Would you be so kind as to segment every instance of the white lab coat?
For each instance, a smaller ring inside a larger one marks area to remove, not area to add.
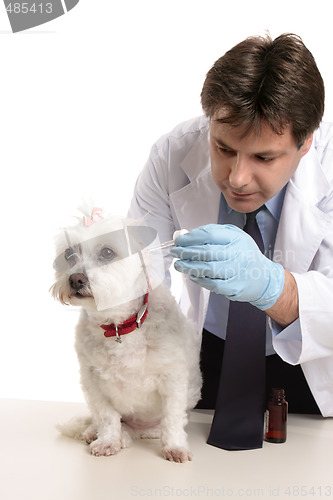
[[[296,280],[299,294],[299,319],[272,338],[275,351],[288,363],[301,365],[310,388],[323,416],[333,416],[333,125],[324,124],[315,132],[313,143],[309,151],[302,159],[287,187],[275,244],[274,258],[293,274]],[[181,124],[157,142],[152,149],[148,162],[138,178],[129,214],[133,217],[141,217],[149,212],[146,221],[157,229],[161,241],[171,240],[174,230],[182,228],[191,229],[207,223],[217,223],[220,199],[220,192],[212,179],[209,152],[209,124],[207,118],[200,117]],[[195,321],[200,333],[206,316],[210,292],[184,277],[184,286],[180,303],[184,313]]]

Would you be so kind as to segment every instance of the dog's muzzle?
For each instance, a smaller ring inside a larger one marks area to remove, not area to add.
[[[88,297],[92,297],[92,294],[89,286],[89,282],[88,278],[85,274],[81,273],[74,273],[69,276],[69,282],[71,289],[75,292],[75,297],[80,298]]]

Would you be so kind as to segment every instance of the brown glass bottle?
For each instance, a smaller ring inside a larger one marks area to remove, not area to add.
[[[286,441],[287,433],[287,422],[288,404],[285,399],[284,389],[277,388],[273,388],[271,392],[270,398],[267,404],[265,423],[265,427],[264,440],[273,443],[283,443]]]

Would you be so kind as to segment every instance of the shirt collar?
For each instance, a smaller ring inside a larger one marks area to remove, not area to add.
[[[270,212],[276,220],[277,221],[279,221],[281,213],[285,195],[286,189],[286,185],[283,189],[272,198],[266,202],[265,206]]]

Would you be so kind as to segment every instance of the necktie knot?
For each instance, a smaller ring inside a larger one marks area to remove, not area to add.
[[[259,212],[264,209],[265,205],[262,205],[262,206],[255,210],[255,211],[248,213],[246,213],[246,221],[254,220]]]

